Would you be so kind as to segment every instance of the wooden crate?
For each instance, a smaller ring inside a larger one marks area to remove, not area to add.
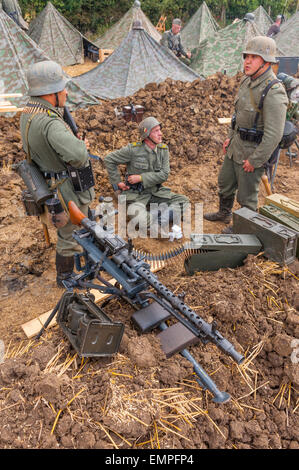
[[[114,50],[108,49],[99,49],[99,62],[101,63],[109,56],[114,52]]]

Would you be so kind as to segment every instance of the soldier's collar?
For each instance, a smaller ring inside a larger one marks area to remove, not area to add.
[[[157,145],[153,148],[149,147],[144,141],[144,146],[146,150],[150,153],[153,152],[157,153]]]
[[[265,72],[255,79],[252,80],[250,77],[249,86],[251,88],[253,88],[260,84],[262,82],[272,74],[272,69],[270,65],[269,67]]]

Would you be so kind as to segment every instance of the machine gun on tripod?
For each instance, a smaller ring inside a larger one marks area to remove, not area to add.
[[[166,357],[170,357],[178,352],[191,362],[199,384],[213,394],[213,401],[221,403],[228,401],[230,397],[228,393],[219,391],[216,385],[208,375],[195,360],[186,347],[201,341],[204,345],[211,342],[240,365],[245,358],[236,351],[234,347],[216,328],[216,323],[207,323],[184,303],[183,296],[177,296],[159,281],[156,275],[150,271],[150,265],[134,256],[132,241],[127,242],[112,231],[103,222],[97,222],[85,216],[78,208],[74,202],[70,200],[69,205],[70,218],[73,224],[82,226],[81,230],[74,231],[73,236],[84,251],[76,256],[76,267],[79,273],[63,283],[67,289],[46,322],[38,337],[38,339],[58,311],[57,322],[62,328],[79,354],[86,356],[102,356],[117,352],[123,329],[122,325],[113,323],[102,310],[94,303],[90,293],[83,295],[72,293],[75,288],[88,290],[96,289],[112,296],[122,298],[131,304],[136,311],[131,318],[135,325],[142,333],[150,331],[158,327],[161,331],[159,338]],[[100,273],[107,273],[115,279],[115,284],[104,278]],[[168,328],[166,323],[169,318],[178,321]],[[102,326],[105,331],[104,337],[101,341]],[[100,285],[95,281],[101,281]]]

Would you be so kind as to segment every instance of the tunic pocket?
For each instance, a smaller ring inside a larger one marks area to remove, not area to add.
[[[132,163],[132,167],[136,167],[134,168],[142,170],[147,170],[149,167],[149,165],[147,161],[145,160],[136,160]]]

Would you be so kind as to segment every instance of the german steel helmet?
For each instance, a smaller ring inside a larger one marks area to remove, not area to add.
[[[27,79],[29,88],[28,93],[31,96],[40,96],[54,93],[62,91],[65,87],[68,80],[63,73],[62,67],[54,61],[47,60],[45,61],[37,62],[30,67],[27,72]]]
[[[142,141],[148,137],[149,137],[150,134],[153,128],[160,125],[161,126],[160,122],[154,117],[150,116],[152,117],[148,117],[142,120],[139,125],[139,131],[141,138]]]
[[[247,43],[246,48],[243,52],[243,54],[250,54],[257,55],[263,58],[265,62],[277,63],[276,56],[276,44],[274,39],[264,36],[256,36]]]
[[[181,26],[182,23],[180,19],[179,18],[175,18],[174,20],[173,18],[172,24],[176,24]]]
[[[256,16],[252,13],[247,13],[246,15],[245,13],[244,20],[247,21],[254,21],[255,17]]]

